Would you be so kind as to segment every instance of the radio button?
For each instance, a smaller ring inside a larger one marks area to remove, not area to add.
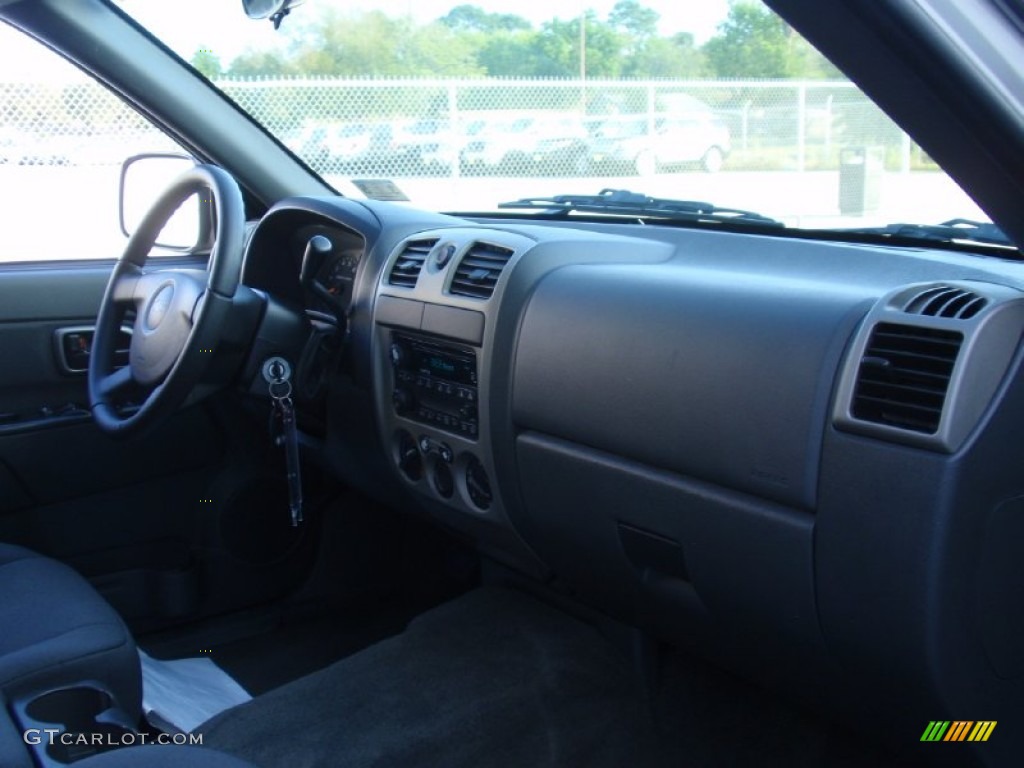
[[[397,368],[406,368],[409,361],[409,355],[408,351],[404,345],[403,345],[396,342],[391,344],[389,352],[392,364]]]
[[[412,411],[415,406],[415,398],[412,392],[408,389],[404,387],[396,387],[393,392],[393,404],[396,411],[403,414]]]

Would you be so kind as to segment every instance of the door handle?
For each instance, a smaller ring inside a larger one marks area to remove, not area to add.
[[[88,370],[89,360],[95,330],[95,326],[78,326],[58,329],[54,334],[55,350],[59,368],[66,374],[79,374]],[[132,330],[129,326],[121,326],[114,356],[115,369],[127,365]]]

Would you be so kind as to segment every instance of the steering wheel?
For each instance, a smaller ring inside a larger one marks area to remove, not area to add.
[[[198,165],[178,177],[148,211],[113,270],[99,309],[89,360],[88,383],[90,410],[98,428],[116,437],[141,434],[171,414],[191,396],[202,394],[198,386],[213,355],[231,309],[241,270],[245,217],[241,191],[232,177],[216,166]],[[203,204],[213,202],[214,240],[206,271],[177,269],[143,270],[154,241],[172,215],[184,201],[197,192]],[[128,310],[135,311],[128,365],[115,370],[114,353],[119,332]],[[133,411],[120,412],[116,405],[130,400],[139,406]]]

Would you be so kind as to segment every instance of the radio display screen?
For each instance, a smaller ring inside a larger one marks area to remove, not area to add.
[[[457,366],[453,360],[437,355],[426,354],[421,356],[421,365],[437,375],[446,378],[450,378],[456,374],[457,370]]]
[[[452,354],[447,351],[436,351],[424,345],[418,345],[413,348],[413,369],[419,373],[469,386],[476,386],[477,380],[475,361],[473,357]]]

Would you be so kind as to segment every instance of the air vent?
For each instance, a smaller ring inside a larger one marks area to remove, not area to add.
[[[489,298],[493,293],[498,279],[503,269],[515,252],[511,249],[483,242],[476,242],[468,250],[462,259],[454,275],[450,289],[450,294],[479,298]]]
[[[437,242],[437,238],[432,239],[412,240],[406,243],[401,253],[395,262],[390,272],[388,282],[392,285],[407,287],[415,287],[420,272],[432,248]]]
[[[961,288],[945,285],[938,285],[925,290],[913,297],[903,309],[908,313],[935,317],[965,319],[973,317],[987,305],[988,301],[984,297]]]
[[[937,433],[950,380],[963,338],[962,333],[888,323],[880,323],[874,328],[860,364],[853,398],[852,415],[860,420],[928,434]]]

